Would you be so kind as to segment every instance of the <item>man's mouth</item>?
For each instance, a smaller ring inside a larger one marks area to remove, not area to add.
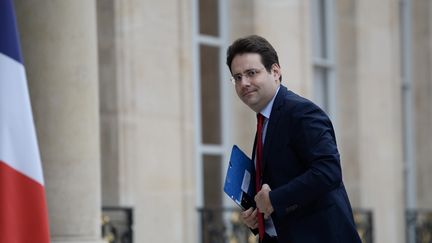
[[[254,92],[256,91],[254,90],[250,90],[243,92],[243,97],[245,97],[253,93]]]

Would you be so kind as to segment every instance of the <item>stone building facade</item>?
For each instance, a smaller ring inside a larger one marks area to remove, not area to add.
[[[264,35],[279,52],[284,84],[290,89],[315,101],[326,110],[334,122],[341,154],[345,181],[353,207],[370,210],[373,215],[373,242],[406,242],[405,209],[432,209],[431,177],[432,131],[432,65],[432,2],[425,0],[181,0],[124,0],[86,0],[38,1],[16,0],[15,4],[35,121],[45,177],[52,242],[65,243],[103,242],[101,235],[101,211],[103,206],[132,207],[134,220],[134,242],[201,242],[201,225],[198,208],[233,206],[221,190],[231,145],[236,144],[251,154],[255,125],[254,115],[237,98],[229,79],[230,75],[225,64],[225,48],[236,38],[250,34]]]

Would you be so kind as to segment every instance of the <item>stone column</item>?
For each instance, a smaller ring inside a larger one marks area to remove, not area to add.
[[[254,114],[238,97],[233,85],[229,92],[231,104],[230,105],[230,111],[231,127],[236,128],[231,130],[231,140],[244,150],[247,155],[252,154],[253,140],[255,135],[256,123],[256,118]],[[232,44],[232,42],[238,38],[246,36],[254,33],[255,26],[254,23],[254,4],[252,4],[250,0],[231,0],[226,2],[228,2],[230,11],[228,11],[229,15],[228,19],[230,20],[229,32],[228,39],[229,37],[228,45]],[[224,68],[229,69],[225,64]],[[226,54],[222,57],[226,58]]]
[[[359,128],[359,159],[361,202],[362,207],[372,209],[374,219],[373,223],[374,242],[379,243],[393,242],[398,243],[405,242],[405,236],[403,184],[403,162],[401,102],[400,44],[399,31],[399,0],[385,0],[379,1],[365,0],[356,2],[357,30],[357,68],[359,116],[358,124]]]
[[[298,0],[286,1],[276,1],[256,0],[252,1],[242,0],[234,0],[230,1],[230,8],[236,11],[230,11],[230,22],[233,23],[230,27],[230,33],[232,38],[231,42],[240,37],[252,34],[257,34],[263,36],[271,43],[278,53],[280,63],[282,71],[282,84],[286,86],[290,89],[304,96],[310,97],[312,94],[312,78],[311,67],[312,63],[310,49],[310,26],[309,1]],[[233,129],[233,140],[248,154],[252,154],[252,145],[255,132],[255,116],[246,105],[242,103],[235,93],[234,88],[232,88],[232,125],[237,129]]]
[[[336,133],[338,141],[338,146],[341,157],[344,184],[348,192],[350,201],[353,208],[357,208],[361,207],[360,200],[360,172],[359,167],[361,162],[359,160],[359,107],[357,71],[357,49],[356,14],[356,0],[336,0],[336,7],[337,12],[335,21],[337,32],[336,40],[337,46],[337,75],[336,82],[337,92],[338,120],[338,129]]]
[[[300,0],[282,1],[277,1],[255,0],[254,11],[254,15],[255,33],[263,36],[272,44],[278,53],[283,78],[282,83],[295,92],[303,96],[311,98],[313,93],[312,80],[312,71],[310,24],[310,6],[309,1]]]
[[[100,228],[101,224],[100,214],[101,210],[99,127],[98,83],[95,1],[90,0],[36,1],[15,1],[23,51],[38,138],[45,177],[51,235],[51,242],[86,243],[101,242]]]
[[[99,36],[101,91],[101,119],[103,140],[102,144],[104,181],[103,200],[105,204],[134,207],[134,242],[198,242],[197,214],[195,206],[196,197],[194,149],[193,93],[191,49],[191,13],[192,9],[190,1],[166,1],[136,0],[128,1],[98,0]]]

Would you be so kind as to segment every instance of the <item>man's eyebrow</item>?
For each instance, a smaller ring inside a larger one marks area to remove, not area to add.
[[[259,70],[256,68],[249,68],[243,71],[244,72],[233,73],[233,75],[235,75],[242,74],[242,73],[254,70]]]

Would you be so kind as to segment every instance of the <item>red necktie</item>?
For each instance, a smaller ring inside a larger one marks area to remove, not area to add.
[[[257,131],[256,152],[256,156],[255,154],[256,162],[255,168],[256,170],[255,179],[256,179],[255,183],[256,187],[256,193],[257,193],[261,190],[262,182],[261,180],[262,176],[262,152],[263,148],[262,137],[264,118],[265,120],[264,116],[259,113],[257,115]],[[263,238],[265,233],[264,222],[263,213],[259,212],[258,213],[258,226],[260,243]]]

